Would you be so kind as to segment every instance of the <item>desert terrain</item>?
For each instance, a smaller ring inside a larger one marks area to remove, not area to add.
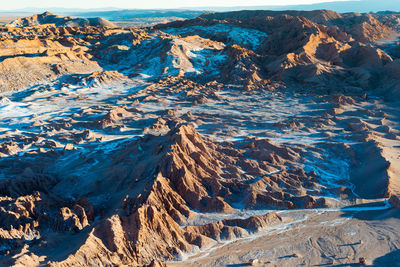
[[[143,27],[122,26],[103,18],[65,17],[48,12],[15,19],[0,28],[0,266],[252,266],[400,266],[400,14],[389,12],[373,14],[339,13],[327,10],[305,11],[276,11],[255,10],[203,14],[197,17]]]

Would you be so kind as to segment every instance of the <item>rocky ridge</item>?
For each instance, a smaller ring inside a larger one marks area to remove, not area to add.
[[[85,27],[89,26],[96,27],[105,27],[116,28],[117,26],[111,22],[101,18],[83,18],[75,17],[77,18],[69,17],[64,17],[53,14],[49,12],[47,12],[40,14],[35,14],[30,17],[21,18],[13,21],[6,25],[8,27],[29,27],[41,25],[52,25],[58,27]]]

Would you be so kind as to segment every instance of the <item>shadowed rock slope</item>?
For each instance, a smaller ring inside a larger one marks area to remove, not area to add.
[[[177,125],[165,136],[147,136],[127,144],[122,148],[111,153],[112,162],[94,165],[91,177],[43,177],[27,167],[11,187],[6,179],[2,181],[2,230],[1,241],[4,255],[21,246],[20,239],[33,239],[37,245],[32,245],[31,258],[39,260],[41,254],[52,248],[54,239],[48,239],[50,231],[58,235],[57,242],[69,243],[68,238],[80,238],[83,242],[75,252],[72,247],[55,252],[49,259],[52,266],[74,266],[78,264],[98,264],[109,265],[134,263],[149,264],[155,258],[161,260],[174,259],[177,255],[194,252],[218,241],[245,236],[281,222],[281,218],[275,213],[238,219],[227,219],[199,225],[195,223],[197,212],[231,213],[234,205],[243,205],[249,208],[308,208],[328,205],[322,198],[307,196],[305,189],[313,190],[318,187],[313,178],[300,169],[274,171],[277,161],[288,162],[300,156],[294,151],[265,142],[251,141],[243,148],[232,148],[229,144],[219,145],[203,139],[191,126]],[[252,147],[252,157],[265,158],[262,164],[246,158],[248,147]],[[259,192],[255,183],[270,187],[269,191]],[[286,193],[276,184],[284,182],[291,193]],[[95,154],[91,156],[101,161],[104,156]],[[12,259],[5,259],[3,263],[12,264]],[[74,197],[69,199],[65,197],[70,194]],[[75,234],[63,234],[67,232],[75,232]],[[58,171],[59,176],[64,172]]]

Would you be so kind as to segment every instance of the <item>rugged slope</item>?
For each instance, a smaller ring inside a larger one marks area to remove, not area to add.
[[[386,127],[372,131],[373,125],[386,125],[379,112],[372,112],[359,106],[352,97],[314,99],[321,102],[304,117],[281,119],[266,126],[264,115],[257,119],[257,114],[269,114],[258,107],[249,113],[249,117],[226,116],[226,111],[210,115],[204,112],[220,106],[232,111],[231,102],[244,109],[257,102],[265,108],[265,103],[257,98],[266,96],[253,94],[245,103],[242,93],[238,92],[238,98],[223,98],[215,94],[215,83],[202,87],[190,81],[183,82],[179,78],[174,85],[167,78],[158,84],[152,84],[127,94],[123,98],[127,106],[115,106],[114,96],[105,101],[114,107],[91,106],[85,108],[86,98],[70,99],[75,103],[82,101],[80,110],[63,119],[58,116],[68,111],[50,109],[51,117],[38,116],[43,120],[28,127],[25,132],[10,137],[14,142],[3,148],[3,177],[0,184],[2,225],[1,230],[2,263],[6,265],[29,264],[37,265],[46,263],[55,266],[138,264],[147,265],[156,259],[162,261],[185,257],[233,239],[251,238],[255,234],[297,221],[297,217],[277,215],[269,210],[316,209],[333,208],[358,201],[356,197],[377,199],[397,194],[396,184],[390,183],[391,175],[380,145],[371,139],[376,134],[386,138],[390,131],[394,139],[399,132]],[[164,105],[154,100],[177,94],[176,105],[182,107],[182,100],[197,94],[207,96],[208,105],[189,101],[184,105],[194,113],[180,113],[166,107],[154,113],[154,105]],[[198,129],[210,134],[214,127],[228,133],[221,133],[225,140],[233,126],[236,130],[231,134],[239,136],[241,129],[251,131],[262,139],[244,136],[239,141],[219,142],[204,137],[186,121],[192,121],[198,125]],[[325,129],[326,139],[316,136],[317,143],[303,144],[289,134],[293,131],[299,134],[310,134],[311,129],[316,131]],[[285,143],[279,144],[265,138],[270,130],[287,133],[295,144]],[[272,115],[285,108],[286,95],[280,103],[268,102],[278,110],[267,108]],[[121,126],[125,127],[124,139],[111,142],[104,141],[114,135],[121,135]],[[336,136],[326,128],[333,125],[343,131],[342,135]],[[95,88],[92,84],[84,83],[88,98]],[[349,139],[348,143],[338,146],[334,138]],[[321,119],[321,107],[328,114],[335,113],[337,118],[327,115]],[[40,95],[33,95],[39,100],[49,93],[45,91]],[[301,104],[294,104],[295,108],[304,111]],[[35,139],[35,131],[40,130],[40,138]],[[251,117],[254,122],[249,126],[247,122]],[[365,171],[370,175],[366,184]],[[46,102],[55,97],[48,95]],[[225,129],[219,125],[231,125]],[[135,135],[134,127],[140,129]],[[211,102],[219,98],[216,105]],[[88,128],[80,132],[79,127]]]
[[[0,91],[8,91],[23,88],[73,74],[89,74],[98,71],[107,70],[103,64],[98,58],[94,58],[94,54],[101,53],[103,57],[116,58],[116,54],[120,51],[124,51],[124,47],[116,46],[103,48],[101,41],[105,43],[109,40],[124,42],[135,41],[142,39],[145,34],[138,30],[133,29],[132,31],[116,30],[94,27],[48,27],[36,26],[38,27],[18,28],[6,27],[2,28],[2,37],[0,43],[0,66],[1,72]],[[40,40],[37,36],[43,36]],[[18,37],[22,34],[23,38]]]
[[[390,55],[380,49],[372,42],[392,38],[397,29],[396,17],[385,16],[377,16],[366,14],[340,14],[329,11],[319,11],[305,12],[240,11],[236,12],[206,14],[196,19],[159,25],[154,27],[170,33],[179,34],[184,36],[196,34],[214,40],[218,40],[230,45],[226,49],[240,51],[233,46],[241,46],[255,54],[249,58],[248,63],[243,63],[241,74],[248,82],[235,79],[230,81],[247,85],[258,80],[263,80],[258,87],[276,87],[276,83],[284,84],[289,87],[296,87],[320,90],[336,91],[341,90],[348,93],[359,94],[374,90],[378,94],[393,90],[381,88],[390,84],[384,69],[394,65],[394,60]],[[219,33],[223,28],[237,31],[238,36],[242,35],[236,28],[249,29],[248,33],[253,34],[247,38],[247,42],[231,36],[225,36]],[[225,77],[230,77],[236,63],[236,57],[230,56],[223,72]]]
[[[299,87],[303,89],[329,92],[338,91],[361,95],[367,93],[386,95],[390,98],[397,95],[397,89],[393,88],[397,66],[394,49],[382,51],[373,41],[381,40],[393,36],[397,26],[395,19],[392,15],[342,14],[326,11],[301,12],[289,13],[254,11],[243,11],[239,12],[208,14],[193,20],[179,21],[156,26],[144,31],[136,29],[125,30],[119,29],[114,30],[92,27],[81,28],[75,27],[38,27],[19,29],[3,28],[2,61],[2,91],[23,87],[44,80],[51,80],[65,74],[89,73],[102,70],[115,70],[132,77],[136,75],[153,78],[160,76],[185,76],[205,82],[214,80],[239,85],[246,89],[286,87]],[[40,35],[42,40],[22,40],[19,36],[23,32],[30,39]],[[22,73],[13,77],[7,73],[20,73],[23,69]]]
[[[287,196],[289,200],[279,201],[279,194],[272,192],[278,199],[266,196],[255,199],[252,186],[239,175],[248,164],[253,164],[252,176],[267,175],[264,179],[280,179],[300,181],[299,170],[282,171],[278,174],[268,174],[272,166],[261,166],[244,158],[238,151],[229,159],[216,150],[217,145],[204,141],[191,126],[175,126],[166,136],[148,136],[126,145],[120,150],[113,151],[111,156],[114,160],[102,168],[101,172],[97,171],[102,179],[93,174],[93,178],[86,177],[54,178],[50,184],[46,184],[49,178],[41,177],[36,186],[26,187],[28,183],[35,183],[38,176],[30,169],[25,169],[21,177],[14,181],[14,187],[5,186],[10,182],[4,179],[2,193],[8,196],[2,199],[3,208],[2,253],[18,247],[17,239],[37,239],[41,245],[30,252],[40,255],[53,246],[40,237],[42,232],[53,231],[60,233],[71,231],[78,232],[85,240],[81,247],[66,259],[59,262],[54,261],[51,265],[72,266],[79,264],[90,264],[94,262],[105,265],[110,264],[149,264],[155,258],[162,260],[173,259],[177,255],[205,247],[216,241],[246,236],[281,221],[280,217],[273,213],[260,216],[251,216],[245,219],[223,220],[202,225],[185,226],[196,217],[196,212],[233,212],[231,205],[243,198],[250,198],[252,203],[245,202],[249,206],[259,205],[267,207],[288,206],[293,208],[299,205],[309,207],[317,203],[313,198],[305,199],[297,193]],[[71,251],[56,251],[52,258],[63,258]],[[73,194],[75,201],[65,199],[61,194]],[[24,197],[12,198],[22,193],[34,195]],[[54,174],[63,176],[62,168]],[[95,154],[90,157],[100,160],[99,156]],[[284,156],[288,151],[278,149]],[[70,169],[74,163],[64,167]],[[96,192],[92,192],[93,188],[97,188]],[[32,190],[40,190],[36,194]],[[224,150],[229,148],[218,148]]]
[[[352,13],[345,13],[341,14],[333,11],[327,10],[301,11],[271,11],[258,10],[254,11],[241,11],[221,13],[211,13],[205,14],[199,17],[211,20],[211,19],[222,20],[236,20],[249,23],[255,23],[261,19],[267,17],[272,17],[274,18],[282,16],[302,17],[307,19],[314,23],[324,25],[328,27],[337,27],[342,31],[350,35],[357,40],[363,42],[368,42],[375,41],[391,37],[391,35],[395,33],[395,29],[392,27],[397,25],[397,18],[388,16],[383,18],[379,15]]]

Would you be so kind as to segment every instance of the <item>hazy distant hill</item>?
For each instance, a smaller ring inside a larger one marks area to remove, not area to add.
[[[312,4],[294,5],[283,5],[279,6],[275,5],[259,6],[242,6],[220,7],[207,7],[189,8],[193,10],[198,10],[227,11],[241,10],[245,9],[250,10],[312,10],[318,10],[323,9],[332,10],[340,13],[349,12],[357,12],[362,13],[382,11],[390,10],[395,11],[400,11],[400,0],[354,0],[350,1],[336,1],[321,3]]]
[[[178,9],[174,10],[151,10],[127,9],[125,10],[117,10],[98,12],[75,12],[75,14],[82,16],[97,16],[109,19],[120,19],[135,18],[158,17],[171,17],[190,18],[197,17],[205,11],[182,10]]]
[[[292,8],[297,9],[307,10],[324,9],[333,10],[337,12],[358,12],[362,13],[369,12],[373,11],[373,12],[389,10],[396,11],[400,11],[400,0],[363,0],[359,1],[345,1],[347,2],[340,1],[323,3],[307,5],[301,5],[285,7],[288,9]]]
[[[303,5],[261,6],[242,6],[220,7],[206,7],[202,6],[172,9],[119,9],[114,7],[87,9],[55,8],[26,8],[17,10],[1,12],[0,21],[8,22],[19,17],[28,15],[25,13],[41,13],[45,11],[55,12],[63,15],[83,17],[101,17],[111,21],[121,26],[142,25],[148,25],[169,22],[174,20],[191,19],[197,17],[206,12],[215,11],[260,10],[322,10],[320,9],[332,10],[340,13],[349,12],[356,12],[363,13],[383,11],[400,11],[400,0],[361,0],[359,1],[353,0],[351,1],[336,1],[323,3]]]

